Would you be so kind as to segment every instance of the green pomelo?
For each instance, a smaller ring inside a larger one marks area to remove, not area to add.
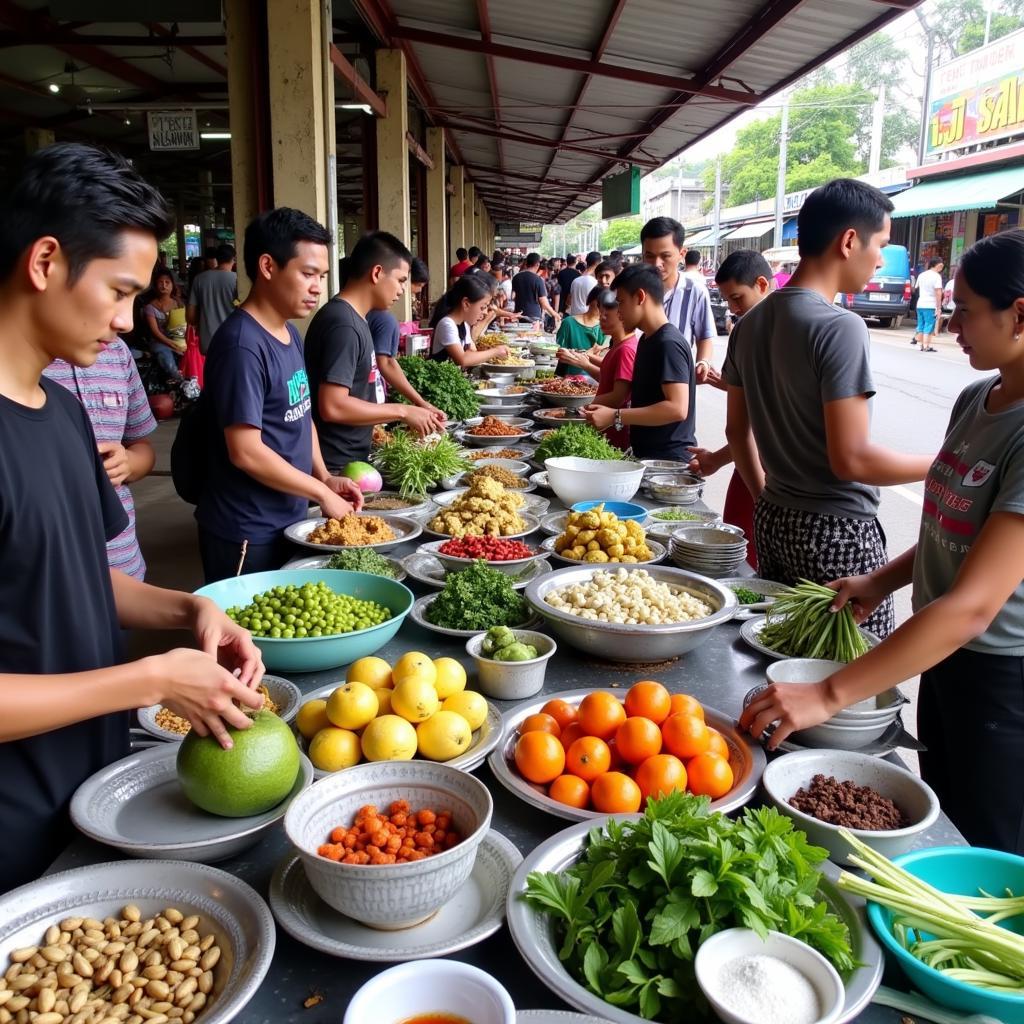
[[[224,750],[213,736],[199,737],[193,728],[180,744],[176,764],[179,781],[187,798],[201,809],[224,817],[245,817],[263,813],[281,802],[293,789],[300,767],[300,750],[289,727],[278,715],[266,710],[255,713],[252,726],[244,730],[230,728],[228,732],[234,744],[232,749]]]

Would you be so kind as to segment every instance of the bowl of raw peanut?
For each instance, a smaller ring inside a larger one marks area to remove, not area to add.
[[[286,722],[291,722],[297,713],[302,701],[301,692],[295,684],[281,677],[266,674],[258,687],[264,698],[263,708],[276,714]],[[190,723],[170,709],[161,705],[153,705],[137,711],[140,727],[152,735],[164,740],[181,741],[191,728]]]

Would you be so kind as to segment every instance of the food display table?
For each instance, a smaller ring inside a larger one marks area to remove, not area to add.
[[[738,621],[719,626],[704,645],[673,662],[646,666],[626,666],[594,661],[562,642],[548,665],[544,694],[584,687],[625,689],[638,678],[656,678],[674,691],[687,691],[709,706],[737,717],[745,692],[763,681],[767,660],[740,640]],[[322,1024],[339,1022],[353,993],[370,977],[390,965],[337,959],[302,945],[278,928],[276,953],[266,980],[238,1018],[248,1024]],[[485,969],[506,986],[518,1008],[568,1008],[538,980],[516,950],[505,925],[495,936],[452,956]],[[525,854],[570,823],[531,808],[500,786],[485,763],[474,772],[490,789],[494,802],[493,826]],[[277,827],[242,856],[217,865],[250,884],[265,898],[274,869],[291,849],[282,827]],[[405,651],[420,650],[433,657],[456,656],[466,667],[473,687],[474,665],[464,649],[464,643],[429,632],[407,619],[394,640],[376,653],[392,663]],[[51,867],[50,872],[122,858],[120,852],[79,837]],[[964,840],[943,814],[933,827],[920,837],[919,846],[962,844]],[[290,676],[304,692],[344,678],[343,668],[328,672]],[[868,1024],[897,1024],[902,1013],[873,1005],[857,1019]],[[503,712],[515,707],[517,702],[492,701]],[[894,970],[890,983],[904,989],[907,985]],[[317,993],[323,1000],[308,1009],[303,1002]],[[417,546],[411,543],[393,554],[403,555]],[[542,535],[534,533],[528,541],[538,544]],[[555,499],[552,510],[562,507]],[[414,584],[418,592],[428,591]]]

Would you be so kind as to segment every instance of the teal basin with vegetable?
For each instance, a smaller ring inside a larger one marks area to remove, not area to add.
[[[1024,898],[1024,858],[1005,852],[969,847],[940,847],[909,852],[894,858],[891,862],[944,894],[975,897],[983,892],[995,896],[1013,895]],[[867,913],[872,927],[885,949],[898,963],[912,985],[940,1005],[967,1013],[986,1014],[1006,1024],[1024,1024],[1024,989],[1018,994],[997,991],[964,982],[926,964],[909,952],[894,935],[893,913],[876,902],[869,902]],[[1018,935],[1024,936],[1024,912],[1001,922],[1001,926]],[[1021,940],[1018,964],[1020,975],[1024,979],[1024,939]],[[916,906],[925,908],[925,900],[916,900]],[[982,942],[975,940],[974,948],[983,949]]]
[[[377,604],[389,610],[392,615],[380,624],[331,635],[284,638],[253,636],[254,642],[261,652],[267,669],[271,671],[313,672],[339,667],[376,652],[394,637],[413,605],[414,594],[402,584],[384,577],[364,573],[324,569],[291,570],[283,569],[225,579],[198,589],[195,594],[211,599],[222,610],[248,606],[253,598],[277,587],[323,582],[334,593]]]

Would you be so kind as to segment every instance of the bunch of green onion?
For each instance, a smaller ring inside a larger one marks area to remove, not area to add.
[[[856,624],[849,603],[836,613],[830,610],[837,597],[836,590],[802,579],[797,586],[789,588],[777,598],[766,615],[766,621],[758,636],[760,642],[773,650],[790,657],[826,659],[848,663],[867,652],[868,645]]]
[[[893,914],[893,935],[911,955],[951,979],[996,992],[1024,995],[1024,937],[1000,926],[998,922],[1024,913],[1024,896],[992,896],[981,891],[981,896],[971,897],[943,893],[899,867],[843,829],[838,832],[855,851],[849,862],[871,876],[867,880],[847,872],[840,874],[839,889],[885,906]],[[922,938],[920,933],[927,933],[931,938]]]

